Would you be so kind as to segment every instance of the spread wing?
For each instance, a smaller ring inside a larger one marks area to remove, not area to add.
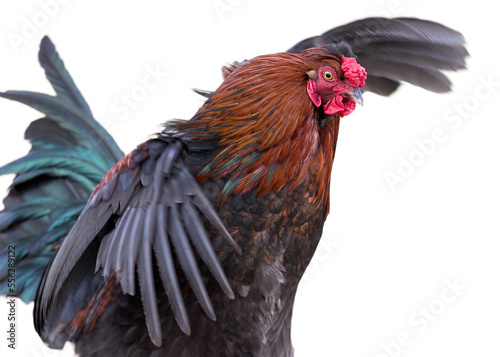
[[[213,248],[202,220],[207,220],[217,228],[221,236],[239,252],[239,248],[230,236],[183,160],[183,147],[181,142],[172,138],[157,138],[149,141],[139,146],[115,165],[96,188],[79,218],[64,240],[45,275],[37,295],[35,311],[35,323],[37,330],[47,343],[60,346],[59,334],[63,334],[68,322],[59,320],[60,312],[58,296],[66,296],[68,289],[77,290],[71,279],[72,270],[77,270],[79,261],[90,254],[95,262],[95,270],[107,280],[116,280],[123,293],[135,295],[139,285],[149,337],[156,346],[161,345],[161,331],[154,276],[158,272],[179,326],[186,334],[190,334],[189,320],[181,292],[184,287],[179,285],[178,273],[182,273],[207,315],[215,320],[214,311],[198,266],[199,257],[207,266],[227,296],[233,298],[234,294]]]

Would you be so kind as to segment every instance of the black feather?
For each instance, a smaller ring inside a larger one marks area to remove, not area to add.
[[[88,115],[92,116],[91,110],[78,89],[65,67],[56,50],[54,45],[48,37],[44,36],[41,41],[39,54],[38,56],[40,64],[44,68],[46,77],[52,85],[57,94],[62,100],[70,102]]]
[[[188,280],[204,311],[212,320],[216,320],[215,312],[207,292],[193,252],[187,236],[182,226],[177,207],[176,205],[172,205],[169,211],[170,230],[169,235],[171,238],[181,266]]]
[[[181,207],[181,211],[184,222],[191,222],[186,227],[193,244],[197,249],[198,253],[206,264],[223,289],[226,295],[232,299],[234,299],[234,294],[225,275],[224,271],[214,251],[208,236],[203,225],[190,201],[186,201]]]
[[[449,70],[456,71],[466,67],[465,59],[468,55],[462,34],[456,31],[437,23],[413,18],[367,18],[332,29],[319,36],[309,38],[298,43],[288,50],[296,53],[308,48],[323,45],[329,45],[332,54],[350,56],[351,51],[356,56],[358,61],[366,70],[368,74],[364,91],[372,91],[382,95],[389,95],[397,89],[400,82],[404,81],[434,92],[443,92],[451,90],[451,83],[440,70]],[[349,49],[344,47],[348,43]]]
[[[154,223],[152,222],[156,217],[154,214],[154,209],[149,206],[148,213],[145,218],[144,228],[145,236],[141,241],[140,252],[138,260],[138,271],[141,294],[144,310],[146,323],[151,340],[155,346],[160,346],[162,342],[160,321],[157,304],[157,300],[153,269],[153,261],[151,253],[151,246],[154,234]]]
[[[167,218],[168,216],[163,206],[159,204],[157,212],[157,226],[158,237],[154,241],[154,246],[157,259],[160,276],[164,287],[172,307],[176,321],[181,329],[185,334],[190,335],[191,331],[188,317],[179,285],[169,240],[167,233]]]

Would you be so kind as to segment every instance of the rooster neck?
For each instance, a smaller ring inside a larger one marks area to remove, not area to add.
[[[259,144],[266,142],[267,138],[276,134],[279,129],[259,132],[257,136],[261,139],[248,144],[247,138],[242,137],[241,141],[223,146],[219,146],[198,165],[197,179],[200,183],[210,179],[222,178],[226,183],[219,192],[218,203],[222,205],[231,194],[241,195],[255,189],[258,198],[271,191],[276,192],[286,187],[290,192],[303,185],[313,185],[312,189],[317,193],[311,198],[316,208],[328,213],[329,205],[329,197],[330,179],[339,128],[340,118],[336,115],[325,117],[320,120],[316,111],[312,111],[311,115],[304,119],[293,135],[288,139],[262,150],[256,149]]]
[[[323,209],[327,215],[329,211],[329,198],[331,173],[335,154],[340,123],[340,117],[336,115],[325,117],[325,119],[321,122],[322,128],[320,129],[321,153],[317,156],[322,158],[322,161],[318,168],[316,179],[318,186],[318,202],[321,202]]]
[[[284,188],[293,189],[306,182],[311,175],[315,178],[314,183],[317,187],[317,194],[314,200],[318,207],[327,210],[330,177],[339,119],[337,115],[327,116],[311,102],[306,90],[308,78],[307,71],[319,65],[305,56],[287,53],[258,57],[238,67],[208,100],[191,121],[180,123],[175,129],[193,151],[201,151],[206,159],[197,173],[199,183],[214,178],[224,178],[226,182],[219,195],[218,200],[220,205],[232,194],[243,194],[254,189],[259,197],[271,191],[275,192]]]

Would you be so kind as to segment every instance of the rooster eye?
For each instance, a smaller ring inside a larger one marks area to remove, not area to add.
[[[328,81],[331,81],[333,78],[333,74],[329,71],[325,71],[323,74],[324,79]]]

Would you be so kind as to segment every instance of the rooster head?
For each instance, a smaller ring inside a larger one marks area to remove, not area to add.
[[[355,58],[341,55],[338,61],[328,61],[328,63],[322,63],[320,67],[307,72],[308,79],[307,86],[307,92],[309,97],[316,107],[322,106],[325,114],[330,115],[337,114],[341,117],[346,116],[355,110],[356,103],[363,104],[363,97],[360,89],[364,86],[366,78],[366,72],[364,68],[358,64]]]

